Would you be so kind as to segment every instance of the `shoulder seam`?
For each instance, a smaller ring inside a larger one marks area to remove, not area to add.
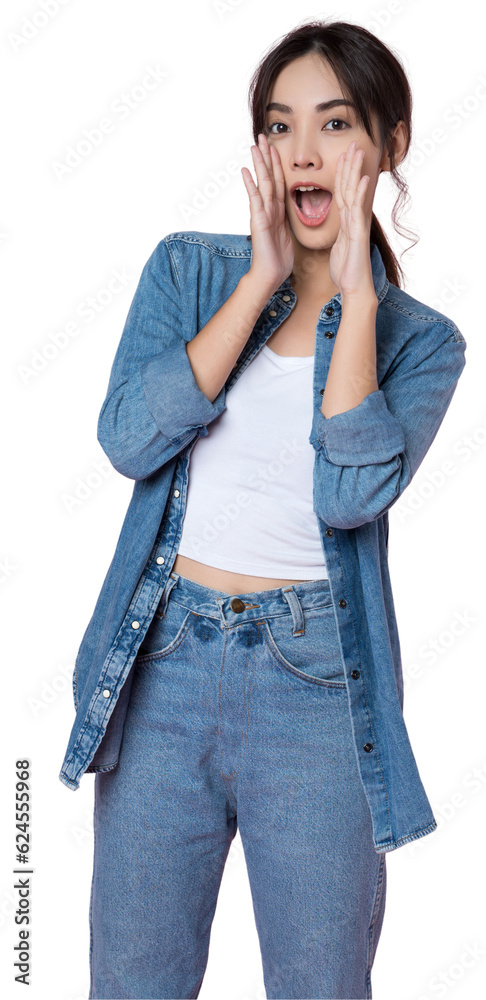
[[[422,321],[428,322],[432,322],[445,327],[450,330],[455,341],[460,342],[465,342],[465,339],[460,331],[454,322],[448,318],[435,316],[430,313],[426,314],[422,314],[417,310],[411,310],[387,297],[383,301],[392,308],[406,316]]]
[[[218,247],[214,242],[190,235],[189,233],[179,232],[173,232],[164,237],[164,241],[168,243],[178,241],[198,245],[212,251],[220,256],[234,258],[246,259],[250,257],[252,252],[251,247],[246,248],[241,251],[234,249]]]

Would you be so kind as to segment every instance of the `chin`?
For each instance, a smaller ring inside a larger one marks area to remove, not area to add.
[[[337,233],[329,232],[329,230],[324,231],[324,227],[319,227],[307,229],[304,225],[298,222],[294,225],[289,218],[290,229],[292,233],[301,246],[310,250],[315,249],[331,249],[337,238]]]

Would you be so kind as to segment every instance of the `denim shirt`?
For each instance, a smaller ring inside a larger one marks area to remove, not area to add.
[[[313,379],[313,417],[308,440],[314,449],[313,496],[341,648],[357,762],[372,820],[374,846],[378,853],[393,850],[434,830],[437,824],[420,777],[403,716],[403,682],[399,640],[388,563],[388,511],[408,487],[434,439],[450,403],[465,362],[466,341],[452,320],[389,283],[378,247],[370,243],[373,282],[378,301],[376,324],[377,388],[356,406],[325,419],[320,409],[341,312],[340,293],[322,305],[316,327]],[[226,408],[226,396],[262,346],[296,306],[297,296],[288,277],[269,299],[225,383],[212,403],[197,385],[185,347],[223,305],[251,265],[252,245],[248,236],[186,231],[170,233],[159,242],[143,269],[118,346],[98,422],[98,439],[114,468],[135,482],[116,548],[77,655],[73,679],[75,717],[59,777],[68,788],[77,789],[83,772],[108,771],[117,766],[136,657],[172,570],[181,537],[187,494],[190,453],[199,438],[208,435],[208,426]]]

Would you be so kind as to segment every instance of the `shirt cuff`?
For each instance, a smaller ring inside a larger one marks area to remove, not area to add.
[[[143,363],[140,370],[142,384],[147,405],[161,431],[167,434],[167,427],[171,431],[170,440],[175,441],[186,433],[188,429],[203,426],[215,419],[225,409],[225,384],[212,403],[197,384],[186,349],[186,341],[180,337],[165,346],[164,350],[153,356]],[[206,428],[204,434],[208,433]]]
[[[357,406],[345,411],[326,418],[320,409],[315,409],[309,442],[317,450],[323,448],[326,458],[335,465],[350,466],[358,466],[386,462],[405,450],[405,437],[401,425],[388,408],[383,390],[379,389],[367,395]]]

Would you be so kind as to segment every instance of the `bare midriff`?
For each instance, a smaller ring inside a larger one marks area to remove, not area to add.
[[[208,587],[232,595],[277,588],[286,585],[305,582],[301,580],[277,579],[240,574],[206,565],[181,554],[177,554],[172,570],[181,576]]]

